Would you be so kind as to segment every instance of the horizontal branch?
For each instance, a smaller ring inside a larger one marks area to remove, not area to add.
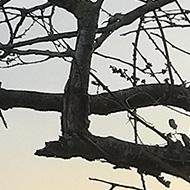
[[[13,108],[26,108],[33,109],[39,111],[61,111],[62,104],[63,98],[63,94],[35,92],[36,91],[26,91],[10,90],[0,89],[0,108],[4,109],[5,110]]]
[[[174,1],[175,0],[166,0],[168,1],[162,0],[158,0],[160,1],[151,1],[148,3],[144,5],[139,7],[132,11],[123,15],[121,21],[111,25],[109,25],[105,27],[99,28],[97,31],[97,33],[108,33],[108,37],[111,33],[109,32],[112,31],[112,32],[123,26],[128,25],[135,21],[135,20],[148,12],[149,12],[157,8],[161,7]],[[0,44],[0,50],[10,53],[12,52],[11,50],[15,48],[31,45],[44,42],[52,42],[61,39],[65,38],[69,38],[76,37],[77,35],[77,31],[72,31],[74,32],[68,32],[56,34],[52,34],[47,36],[34,38],[32,39],[22,41],[10,44]],[[72,2],[70,1],[69,0],[67,5],[67,1],[61,3],[65,4],[65,9],[68,5],[69,8],[72,4],[74,4],[75,1]],[[101,42],[99,42],[100,38],[95,45],[95,47],[98,46],[96,47],[100,46]],[[43,5],[45,6],[49,6],[49,4],[47,3]],[[52,0],[52,2],[56,2],[56,0]],[[33,10],[31,7],[31,11],[33,11]],[[35,8],[34,10],[37,8],[33,7]],[[57,3],[59,2],[58,0]]]
[[[32,49],[24,50],[20,50],[14,49],[13,48],[12,53],[20,55],[30,55],[34,54],[35,55],[39,55],[46,56],[51,58],[56,57],[60,58],[67,57],[74,57],[74,52],[71,50],[70,49],[65,51],[66,52],[59,52],[47,50]]]
[[[90,114],[94,114],[105,115],[126,110],[126,108],[130,109],[162,105],[167,106],[174,106],[185,110],[190,112],[190,89],[183,86],[176,86],[178,85],[172,87],[166,84],[150,84],[148,85],[141,85],[136,87],[112,92],[112,94],[106,93],[95,95],[89,95]],[[63,103],[64,94],[58,93],[46,93],[30,91],[24,91],[12,90],[0,89],[0,108],[5,110],[7,109],[20,107],[21,108],[28,108],[40,111],[54,111],[61,112]],[[125,104],[127,106],[122,106]]]
[[[172,87],[166,84],[149,84],[147,85],[141,85],[139,86],[112,92],[112,94],[107,93],[103,93],[98,95],[92,95],[90,99],[90,101],[91,113],[96,114],[105,115],[121,111],[125,111],[127,106],[129,109],[140,108],[151,106],[156,106],[160,105],[169,106],[173,106],[181,108],[187,111],[189,111],[190,110],[189,95],[190,89],[183,86],[179,86],[177,85]],[[126,107],[124,105],[123,107],[121,103],[125,103]]]
[[[68,159],[72,157],[81,157],[87,160],[92,161],[99,159],[103,159],[114,165],[114,168],[123,168],[128,169],[132,167],[138,168],[140,172],[151,175],[155,177],[159,177],[162,172],[176,176],[180,177],[189,182],[190,182],[189,174],[190,166],[190,155],[188,154],[186,155],[186,159],[182,161],[181,158],[181,152],[176,148],[180,146],[173,144],[171,148],[170,145],[163,147],[154,146],[146,145],[141,145],[120,140],[113,137],[100,137],[91,135],[88,140],[87,137],[84,139],[80,138],[77,134],[70,136],[60,137],[59,141],[48,142],[45,147],[41,149],[36,151],[35,155],[49,157]],[[181,147],[183,150],[184,153],[186,148]]]
[[[47,36],[39,37],[38,37],[31,39],[23,41],[21,41],[11,44],[7,45],[3,44],[0,44],[0,48],[1,50],[6,49],[10,49],[26,46],[35,44],[44,42],[48,42],[52,41],[51,42],[61,39],[65,38],[69,38],[76,37],[77,33],[76,31],[72,32],[68,32],[56,34],[51,34]]]

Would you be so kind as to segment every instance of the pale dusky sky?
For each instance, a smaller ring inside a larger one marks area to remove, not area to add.
[[[77,190],[85,190],[89,189],[94,190],[104,190],[109,188],[109,186],[101,183],[89,181],[87,177],[93,177],[128,185],[133,185],[141,187],[140,176],[136,173],[135,169],[129,170],[113,170],[112,165],[103,163],[96,161],[90,163],[80,158],[76,158],[68,160],[56,159],[52,158],[38,157],[33,154],[37,149],[44,147],[44,142],[58,139],[60,132],[60,125],[59,114],[54,112],[42,113],[27,109],[14,109],[3,112],[9,126],[9,130],[6,130],[0,120],[0,148],[1,152],[0,163],[0,189],[5,190]],[[31,90],[47,92],[62,92],[69,73],[70,64],[58,59],[54,59],[46,63],[5,69],[0,69],[0,81],[2,81],[2,87],[8,89]],[[90,116],[91,122],[90,131],[95,134],[103,136],[111,135],[118,138],[133,141],[133,133],[132,128],[127,121],[127,113],[111,114],[107,117],[99,116]],[[190,123],[190,118],[163,107],[152,107],[147,109],[140,109],[139,114],[155,125],[160,130],[167,132],[171,131],[167,124],[168,118],[175,118],[179,126],[179,131],[188,133]],[[138,21],[129,27],[125,27],[117,32],[100,48],[100,52],[122,58],[130,62],[132,61],[131,51],[134,38],[132,34],[125,37],[119,38],[119,34],[127,31],[130,29],[136,29]],[[122,67],[125,65],[108,60],[104,60],[94,55],[92,67],[97,70],[97,74],[113,90],[126,88],[130,86],[127,82],[112,74],[109,68],[110,64]],[[120,12],[124,13],[135,8],[140,4],[138,0],[105,0],[103,7],[111,13]],[[76,29],[76,21],[72,15],[62,9],[56,9],[57,13],[54,19],[56,28],[61,31],[71,31]],[[167,30],[167,38],[177,45],[185,49],[190,51],[188,42],[190,41],[189,28],[185,29],[171,29]],[[184,79],[189,80],[189,69],[190,60],[188,56],[171,49],[170,51],[173,63]],[[156,53],[151,53],[152,47],[144,35],[142,36],[141,47],[144,48],[144,53],[149,56],[151,62],[155,63],[155,69],[159,68],[163,61],[161,57]],[[143,141],[150,144],[163,143],[157,136],[142,126],[139,126],[139,131]],[[172,181],[171,190],[177,190],[179,189],[188,190],[190,185],[183,181],[174,177],[165,176]],[[16,0],[12,0],[9,5],[24,7],[28,7],[46,1],[32,0],[24,1]],[[148,189],[164,190],[165,188],[157,182],[154,178],[145,176]],[[7,38],[7,31],[5,25],[0,25],[0,41],[5,43]],[[30,36],[37,36],[46,34],[37,26]],[[190,2],[185,0],[179,0],[184,8],[190,9]],[[90,91],[95,94],[95,88],[91,86]],[[108,17],[104,14],[102,14],[102,20]],[[174,3],[167,8],[172,6],[175,8]],[[1,14],[0,19],[3,19]],[[73,43],[72,41],[67,41]]]

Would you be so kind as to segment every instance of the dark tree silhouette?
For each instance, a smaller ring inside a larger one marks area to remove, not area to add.
[[[81,157],[90,161],[98,159],[111,163],[116,168],[126,168],[135,167],[142,178],[143,188],[146,189],[143,177],[144,174],[153,176],[166,187],[170,187],[170,182],[164,179],[161,172],[179,177],[190,183],[190,153],[188,136],[182,133],[178,134],[183,138],[173,140],[178,132],[167,134],[159,130],[140,116],[137,112],[139,108],[161,105],[174,108],[182,108],[187,113],[190,109],[190,92],[188,81],[184,80],[172,62],[169,52],[170,48],[174,48],[179,51],[189,55],[188,51],[182,49],[171,42],[166,37],[165,32],[166,28],[185,28],[190,26],[189,11],[180,6],[180,0],[139,0],[139,6],[131,11],[112,13],[104,9],[104,0],[91,1],[87,0],[50,0],[45,3],[29,8],[15,7],[11,6],[11,0],[2,0],[0,4],[1,14],[0,26],[6,25],[8,34],[8,41],[0,43],[0,56],[1,68],[7,68],[22,65],[41,63],[53,59],[60,58],[65,62],[71,63],[69,78],[62,94],[30,91],[7,90],[1,87],[0,94],[0,109],[5,110],[18,107],[33,109],[39,111],[55,111],[61,113],[60,126],[62,133],[58,141],[49,142],[45,143],[45,147],[36,151],[36,155],[41,156],[67,159],[74,157]],[[89,130],[90,124],[89,115],[105,115],[122,111],[127,112],[130,121],[134,129],[135,138],[134,142],[125,141],[112,137],[102,137],[93,135]],[[128,62],[124,59],[101,53],[101,48],[104,44],[116,31],[130,25],[138,22],[136,30],[122,30],[121,36],[126,36],[132,33],[135,35],[132,52],[133,62]],[[113,91],[98,77],[96,72],[92,67],[92,60],[94,56],[125,64],[125,68],[118,67],[110,64],[111,72],[126,80],[128,85],[126,89]],[[67,10],[77,21],[77,31],[61,32],[54,27],[53,17],[58,7]],[[163,146],[142,144],[138,133],[138,123],[143,125],[158,135],[167,143]],[[153,62],[150,62],[148,56],[139,46],[142,32],[147,37],[147,41],[151,42],[153,46],[152,50],[160,54],[162,64],[159,71],[155,71]],[[36,36],[32,38],[27,38],[28,33],[37,25],[47,33],[43,36]],[[119,187],[140,189],[92,178],[90,179],[110,184],[112,189]],[[88,94],[90,85],[96,86],[97,94]],[[171,127],[177,130],[177,125],[174,119],[169,121]],[[38,44],[47,43],[46,49],[36,48]],[[6,127],[8,126],[1,112],[1,117]],[[68,40],[72,39],[74,43],[74,49]],[[30,60],[31,54],[35,59]]]

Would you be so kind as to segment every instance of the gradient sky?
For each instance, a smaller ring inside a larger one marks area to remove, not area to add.
[[[58,139],[60,132],[59,114],[52,112],[42,113],[27,109],[14,109],[3,112],[10,128],[6,130],[0,120],[0,149],[1,153],[0,162],[0,189],[7,190],[77,190],[85,190],[89,189],[94,190],[104,190],[109,188],[108,185],[96,182],[89,181],[87,177],[93,177],[128,185],[133,185],[141,187],[140,176],[136,173],[134,169],[128,171],[119,169],[114,171],[111,165],[95,161],[90,163],[80,158],[75,158],[68,160],[40,157],[34,156],[34,152],[38,149],[44,147],[44,142]],[[3,88],[9,89],[28,90],[33,90],[45,92],[62,92],[69,73],[70,64],[58,59],[54,59],[46,63],[12,68],[8,69],[0,69],[0,80],[3,84]],[[127,122],[127,113],[111,114],[107,117],[90,115],[91,123],[90,131],[95,134],[103,136],[111,135],[121,139],[133,141],[133,133],[132,128]],[[179,131],[188,133],[190,123],[190,118],[163,107],[154,107],[148,108],[140,109],[139,114],[156,125],[159,130],[169,132],[170,130],[167,123],[169,118],[175,118],[179,126]],[[100,52],[122,58],[128,61],[132,61],[131,51],[132,47],[131,43],[134,39],[134,35],[129,35],[128,37],[118,38],[120,33],[128,31],[129,27],[126,27],[110,37],[100,50]],[[98,75],[111,89],[124,88],[129,87],[129,83],[112,74],[109,69],[109,65],[114,64],[123,67],[125,66],[109,60],[104,60],[94,55],[92,67],[97,70]],[[76,22],[72,15],[61,9],[57,9],[57,13],[54,18],[56,29],[63,31],[71,31],[76,29]],[[133,9],[140,3],[136,0],[105,0],[104,7],[110,12],[125,12]],[[175,49],[170,52],[175,66],[185,79],[190,80],[189,69],[190,60],[188,56],[178,52]],[[190,41],[189,29],[170,30],[167,31],[167,36],[173,43],[190,51],[189,41]],[[144,142],[149,144],[162,143],[161,139],[140,125],[139,132]],[[181,188],[184,190],[188,190],[190,185],[183,181],[174,177],[165,176],[172,181],[171,190],[177,190]],[[45,2],[46,1],[32,0],[24,1],[16,0],[12,0],[10,5],[25,7],[29,7],[37,3]],[[148,189],[166,189],[153,178],[147,176],[145,177]],[[7,36],[6,27],[0,25],[0,41],[6,42]],[[145,54],[149,54],[150,50],[153,47],[143,39],[141,43],[145,49]],[[162,61],[159,55],[153,54],[150,58],[152,62],[157,63],[156,68]],[[45,35],[40,28],[36,27],[31,36]],[[184,0],[179,0],[186,9],[190,9],[190,1]],[[137,21],[130,28],[136,29]],[[93,94],[95,90],[93,87],[89,89]],[[102,20],[107,17],[104,15],[101,18]]]

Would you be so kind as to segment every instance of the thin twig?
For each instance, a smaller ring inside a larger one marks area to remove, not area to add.
[[[189,23],[188,25],[181,25],[178,24],[174,25],[162,26],[163,30],[164,29],[170,28],[168,29],[173,28],[175,28],[173,27],[178,28],[189,28],[190,27]],[[157,30],[160,28],[158,27],[144,27],[144,29],[148,31],[149,30]],[[124,36],[128,35],[132,33],[134,33],[138,30],[131,30],[131,31],[121,34],[120,35],[120,36]],[[141,30],[143,30],[142,28]]]
[[[90,73],[94,79],[98,82],[98,84],[112,96],[118,104],[124,107],[128,113],[134,117],[134,119],[135,119],[151,130],[153,131],[158,135],[168,142],[172,141],[166,136],[164,135],[166,134],[162,133],[159,131],[153,126],[152,126],[149,124],[142,118],[138,115],[133,113],[133,111],[131,111],[128,107],[125,102],[121,102],[121,100],[113,94],[111,90],[95,75],[91,72]]]
[[[161,83],[157,77],[155,73],[152,69],[151,66],[152,64],[147,61],[147,60],[143,55],[137,48],[136,46],[136,50],[137,52],[146,64],[148,69],[150,70],[150,75],[154,77],[159,84],[161,84]],[[133,45],[134,45],[134,44],[133,43]]]
[[[119,183],[110,182],[103,180],[95,178],[90,178],[89,176],[89,180],[96,181],[104,183],[111,185],[112,189],[116,187],[120,187],[128,189],[140,190],[144,190],[143,189],[132,186],[117,184]]]
[[[133,54],[133,66],[134,64],[133,71],[133,86],[135,87],[137,84],[137,79],[136,81],[137,77],[137,50],[136,52],[138,44],[140,35],[140,30],[144,19],[145,18],[141,17],[138,27],[136,34],[134,45]],[[138,122],[135,118],[134,121],[134,128],[135,142],[137,145],[138,141],[138,137],[137,124]],[[136,116],[137,112],[137,109],[135,109],[134,108],[133,112]]]
[[[166,39],[165,40],[171,47],[176,49],[188,55],[190,55],[190,52],[189,52],[178,47],[170,42]],[[161,36],[155,33],[151,32],[151,34],[156,36],[160,38],[161,38]]]
[[[175,1],[177,5],[181,11],[181,12],[184,16],[187,22],[188,21],[190,24],[190,19],[188,18],[180,4],[179,4],[178,0],[175,0]]]
[[[144,178],[144,176],[141,172],[140,175],[143,187],[143,190],[144,190],[148,189],[146,188],[146,184]]]
[[[167,66],[169,74],[171,85],[174,85],[174,81],[171,67],[172,64],[171,63],[169,53],[167,46],[167,44],[165,40],[166,39],[165,36],[164,32],[162,28],[162,26],[157,16],[157,14],[155,10],[153,12],[155,16],[157,23],[160,29],[161,37],[162,35],[162,40],[165,52],[165,57],[167,62]]]
[[[116,61],[117,61],[130,66],[130,67],[134,67],[135,66],[131,63],[123,60],[122,59],[107,55],[97,52],[93,52],[94,54],[102,57],[106,59],[110,59]],[[138,67],[135,68],[137,69],[143,73],[144,73],[144,69],[142,69]]]

